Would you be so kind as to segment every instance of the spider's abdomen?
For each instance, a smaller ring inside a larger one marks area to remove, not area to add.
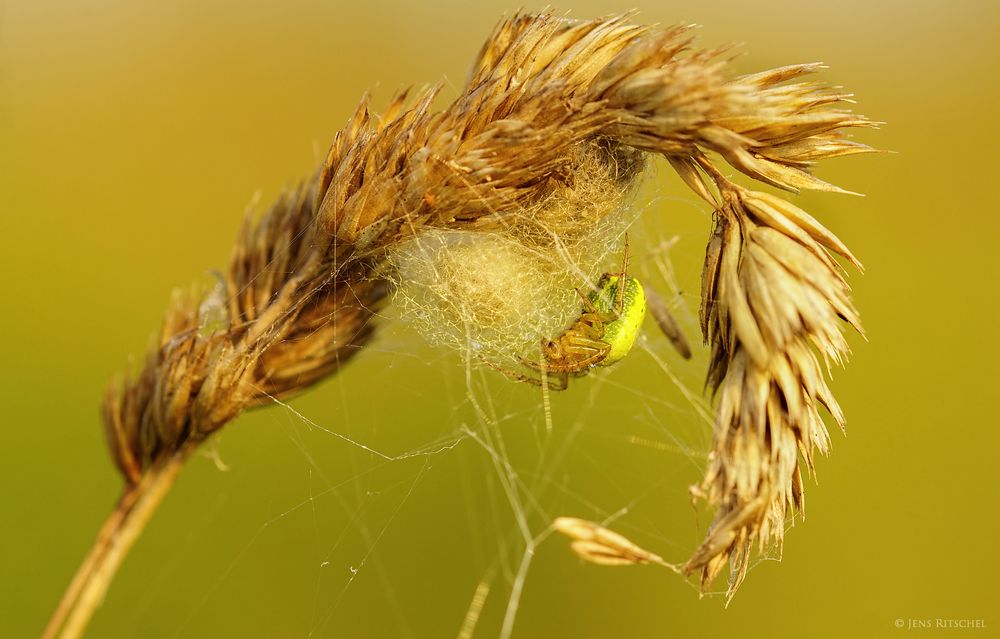
[[[642,285],[635,277],[627,276],[625,282],[623,310],[618,318],[606,323],[602,340],[610,346],[609,354],[598,365],[609,366],[625,357],[631,349],[638,335],[646,310],[646,299]],[[601,278],[597,290],[590,295],[591,300],[600,312],[613,314],[617,313],[620,277],[616,275],[606,275]]]

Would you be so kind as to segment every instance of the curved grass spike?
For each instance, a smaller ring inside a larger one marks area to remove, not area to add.
[[[388,287],[372,273],[385,248],[428,229],[452,228],[487,232],[500,226],[506,213],[521,214],[571,182],[583,154],[628,147],[666,157],[688,185],[717,208],[721,235],[714,238],[707,267],[703,321],[713,352],[711,386],[718,386],[719,414],[708,471],[700,491],[720,513],[686,570],[701,571],[706,586],[729,558],[740,581],[752,541],[780,542],[786,508],[802,504],[797,448],[825,450],[827,441],[816,407],[826,405],[839,422],[840,412],[825,385],[815,351],[837,361],[847,353],[836,329],[841,316],[857,324],[843,278],[825,251],[848,254],[830,233],[784,200],[729,187],[705,154],[712,152],[749,177],[792,191],[804,188],[835,190],[809,173],[815,161],[871,150],[843,137],[843,129],[873,125],[845,108],[846,95],[800,79],[818,65],[799,65],[733,78],[719,52],[692,49],[691,27],[655,28],[628,24],[628,16],[586,21],[517,13],[499,23],[481,51],[466,85],[443,111],[430,110],[436,88],[395,98],[380,119],[370,115],[367,98],[336,137],[317,175],[282,196],[260,218],[248,219],[238,236],[222,290],[179,296],[165,315],[158,342],[136,375],[114,382],[104,401],[104,417],[111,453],[125,480],[123,496],[45,630],[45,637],[81,635],[123,555],[132,544],[189,453],[244,410],[298,393],[335,372],[370,341]],[[765,466],[754,466],[742,452],[748,441],[763,441],[758,457]]]

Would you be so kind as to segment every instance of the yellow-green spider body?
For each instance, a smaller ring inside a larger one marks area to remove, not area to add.
[[[606,322],[601,340],[611,347],[606,356],[596,365],[609,366],[623,359],[630,351],[636,340],[646,312],[646,297],[641,283],[634,277],[626,275],[625,280],[623,303],[620,311],[615,308],[615,302],[618,298],[621,276],[606,274],[601,278],[597,290],[590,294],[589,299],[600,313],[615,315],[616,319]]]
[[[646,311],[646,300],[642,285],[627,273],[628,257],[628,244],[626,239],[621,272],[605,273],[588,295],[577,289],[583,304],[581,315],[570,327],[554,338],[541,340],[540,359],[521,358],[522,365],[537,373],[537,377],[507,370],[490,364],[512,379],[549,387],[554,391],[567,388],[569,376],[581,377],[597,366],[610,366],[626,356],[634,344]]]

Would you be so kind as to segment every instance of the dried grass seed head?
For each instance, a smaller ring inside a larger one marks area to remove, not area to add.
[[[586,189],[588,160],[614,158],[627,190],[642,163],[620,162],[644,152],[663,155],[691,189],[715,208],[720,222],[709,243],[704,273],[702,325],[713,352],[709,384],[719,392],[719,409],[709,467],[699,491],[719,512],[703,544],[686,566],[709,582],[728,560],[731,564],[731,593],[743,578],[752,541],[779,541],[786,507],[802,503],[796,446],[811,464],[811,445],[826,442],[816,406],[824,405],[842,421],[811,348],[835,362],[847,354],[836,321],[858,322],[828,250],[856,262],[835,237],[785,200],[736,190],[707,157],[711,152],[745,175],[784,190],[840,190],[810,174],[818,160],[872,151],[846,138],[844,130],[874,124],[844,107],[849,95],[801,79],[821,67],[805,63],[738,77],[729,76],[719,52],[693,50],[689,27],[662,29],[628,24],[627,15],[583,22],[518,13],[501,23],[486,42],[460,95],[441,112],[430,108],[437,90],[398,95],[378,118],[370,114],[367,98],[337,136],[315,178],[280,198],[261,218],[248,218],[238,238],[225,280],[227,314],[215,313],[219,330],[200,331],[199,300],[180,303],[167,312],[158,343],[136,376],[111,387],[105,399],[105,422],[112,453],[130,486],[180,448],[194,446],[247,409],[301,391],[335,371],[368,343],[375,330],[375,315],[389,288],[375,267],[404,242],[440,230],[495,234],[547,259],[559,258],[562,267],[593,278],[600,253],[614,250],[615,232],[593,228],[588,219],[613,220],[615,193],[595,209],[559,199],[568,191]],[[532,298],[497,305],[497,294],[482,291],[501,278],[476,269],[478,278],[443,287],[445,299],[462,298],[467,305],[447,323],[466,329],[470,322],[517,314],[523,327],[535,321],[516,310]],[[514,351],[520,336],[491,336],[498,357]],[[434,301],[436,317],[444,317],[449,304]],[[522,254],[508,246],[497,251],[515,257]]]

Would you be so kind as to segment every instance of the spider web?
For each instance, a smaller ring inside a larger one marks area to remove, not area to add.
[[[599,522],[672,561],[682,561],[699,541],[706,517],[691,510],[687,487],[702,476],[711,430],[711,410],[701,390],[705,354],[683,361],[649,317],[632,353],[614,367],[571,380],[565,393],[514,382],[481,364],[471,339],[462,352],[429,344],[390,309],[380,319],[380,337],[337,378],[303,397],[256,414],[259,427],[277,431],[294,458],[277,467],[299,466],[301,479],[285,479],[267,504],[261,523],[232,543],[229,555],[211,561],[211,578],[179,615],[167,636],[184,637],[205,626],[214,603],[238,596],[246,580],[273,579],[275,589],[294,592],[296,614],[276,623],[282,636],[505,637],[538,634],[547,590],[556,579],[586,579],[589,586],[636,583],[668,593],[680,583],[685,602],[694,599],[694,585],[656,567],[606,568],[581,563],[550,527],[556,516],[573,516]],[[697,343],[697,284],[701,236],[678,239],[670,233],[671,219],[690,214],[692,227],[707,229],[707,212],[689,198],[672,199],[654,191],[640,196],[648,209],[630,231],[633,250],[632,273],[664,296],[691,343]],[[301,566],[289,576],[270,568],[290,551],[280,545],[291,540]],[[212,454],[228,464],[227,440],[217,445]]]

